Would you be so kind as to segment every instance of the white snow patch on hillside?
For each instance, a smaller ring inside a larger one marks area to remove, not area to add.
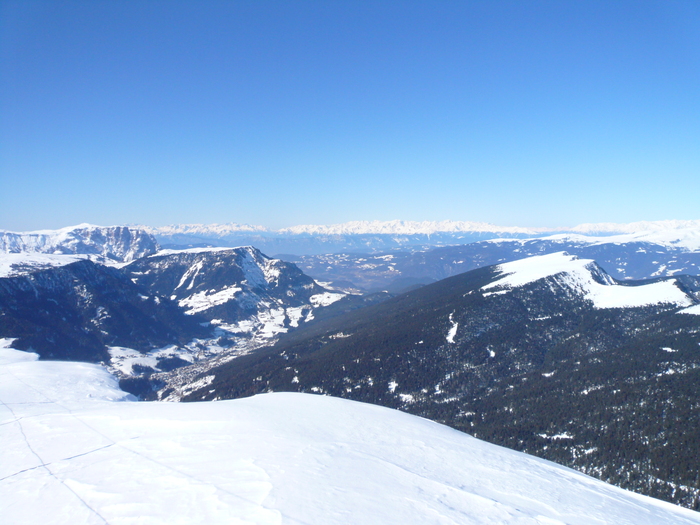
[[[454,321],[453,318],[454,312],[449,315],[449,321],[452,325],[449,330],[446,336],[446,339],[448,343],[452,344],[454,343],[454,339],[456,335],[459,323]]]
[[[206,291],[200,291],[180,300],[178,303],[180,307],[188,309],[184,312],[190,315],[207,310],[213,307],[227,302],[235,298],[236,294],[243,289],[234,285],[213,293]]]
[[[578,292],[593,303],[596,308],[610,308],[637,307],[654,304],[670,303],[679,306],[689,306],[694,302],[676,286],[674,280],[665,280],[637,286],[627,286],[619,284],[605,274],[598,275],[605,280],[605,285],[594,280],[592,272],[596,271],[594,261],[579,258],[561,252],[546,255],[532,257],[498,265],[503,277],[483,287],[482,290],[496,290],[489,293],[497,293],[498,289],[507,289],[517,288],[547,277],[554,277],[559,284]]]
[[[313,295],[309,299],[311,304],[315,307],[323,307],[328,306],[341,299],[346,296],[345,294],[339,293],[323,292],[325,293]]]
[[[123,347],[112,346],[108,348],[110,356],[110,364],[112,368],[118,370],[126,375],[133,375],[133,365],[140,365],[146,367],[155,368],[157,365],[157,358],[145,355],[134,349]]]
[[[246,248],[246,246],[242,246],[240,247],[208,247],[188,248],[179,250],[177,249],[164,249],[160,250],[150,257],[155,257],[171,255],[188,254],[196,254],[216,252],[226,252],[231,251],[238,250],[242,248]]]
[[[677,312],[678,313],[685,314],[700,315],[700,303],[699,305],[695,305],[687,308],[685,308]]]
[[[551,523],[584,524],[700,524],[699,513],[616,488],[564,467],[478,440],[456,430],[395,410],[324,396],[285,393],[261,395],[238,400],[201,403],[114,402],[134,399],[117,389],[116,380],[98,366],[79,363],[28,361],[17,350],[0,350],[0,510],[4,523],[98,524],[147,523],[152,524],[312,523],[328,525],[354,523],[413,524]]]

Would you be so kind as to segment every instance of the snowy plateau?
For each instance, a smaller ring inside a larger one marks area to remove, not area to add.
[[[36,355],[2,347],[0,351],[0,397],[1,409],[0,514],[3,522],[15,524],[235,524],[473,524],[496,523],[533,524],[700,524],[698,513],[617,488],[553,463],[486,443],[436,423],[390,409],[331,397],[289,393],[267,394],[238,400],[201,403],[136,402],[117,387],[116,380],[101,367],[82,363],[37,361]]]

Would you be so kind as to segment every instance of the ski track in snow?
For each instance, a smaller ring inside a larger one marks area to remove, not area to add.
[[[116,379],[99,366],[81,363],[36,361],[36,355],[0,347],[0,434],[4,446],[0,451],[0,514],[7,523],[100,524],[154,523],[159,524],[221,523],[292,524],[474,524],[478,523],[659,524],[700,524],[697,513],[619,489],[549,462],[482,442],[444,426],[390,409],[330,397],[301,394],[268,394],[240,400],[185,404],[135,402],[117,387]]]

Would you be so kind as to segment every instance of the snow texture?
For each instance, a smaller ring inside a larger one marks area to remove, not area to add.
[[[637,286],[627,286],[619,284],[598,268],[594,261],[579,258],[561,252],[540,256],[532,257],[499,265],[498,267],[503,277],[483,287],[482,290],[492,290],[483,295],[498,294],[513,288],[517,288],[544,278],[553,277],[559,285],[574,290],[593,302],[595,308],[613,308],[638,307],[654,304],[672,304],[678,306],[691,306],[693,302],[675,283],[673,279],[659,281]]]
[[[0,511],[3,522],[17,524],[231,524],[472,524],[495,523],[534,524],[700,524],[699,513],[626,491],[549,462],[486,443],[439,424],[391,409],[330,397],[290,393],[268,394],[237,400],[200,403],[138,403],[117,388],[117,382],[99,366],[78,363],[36,361],[35,355],[5,348],[0,350]]]

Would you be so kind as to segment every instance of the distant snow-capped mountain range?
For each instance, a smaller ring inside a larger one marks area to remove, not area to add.
[[[501,226],[479,222],[449,221],[421,222],[397,221],[356,221],[331,225],[301,225],[274,230],[259,226],[232,224],[185,224],[160,227],[137,226],[155,237],[161,245],[169,247],[188,246],[226,246],[253,245],[269,254],[316,255],[330,253],[376,253],[398,250],[416,251],[435,246],[445,246],[494,239],[526,239],[552,235],[627,236],[615,242],[646,241],[693,250],[700,248],[700,221],[664,221],[617,224],[610,223],[584,224],[570,228],[536,228]]]
[[[373,234],[404,235],[429,235],[439,233],[482,233],[513,234],[531,236],[567,232],[594,235],[626,234],[664,230],[673,230],[691,228],[700,228],[700,220],[692,221],[669,220],[663,221],[645,221],[629,223],[586,223],[570,228],[536,228],[512,226],[499,226],[482,222],[460,221],[404,221],[400,220],[384,221],[352,221],[344,223],[328,225],[298,225],[275,230],[263,226],[231,223],[223,224],[179,224],[160,227],[136,226],[154,235],[172,235],[177,234],[215,236],[224,237],[231,234],[248,233],[259,233],[289,235],[360,235]]]
[[[0,253],[87,254],[113,261],[127,262],[156,252],[159,248],[158,244],[177,246],[206,245],[232,247],[252,244],[265,251],[268,245],[272,247],[297,246],[290,253],[302,255],[309,251],[317,253],[336,253],[339,246],[351,252],[363,248],[374,252],[399,247],[457,244],[492,238],[531,238],[558,235],[583,235],[595,237],[619,236],[614,242],[646,241],[695,250],[700,249],[700,220],[681,221],[677,220],[633,222],[624,224],[614,223],[588,223],[569,228],[535,228],[512,226],[501,226],[480,222],[452,221],[358,221],[329,225],[301,225],[272,230],[264,226],[231,223],[223,224],[180,224],[158,227],[144,225],[112,226],[107,227],[84,224],[59,229],[24,232],[0,231]],[[317,244],[310,242],[308,238],[317,238]],[[318,251],[322,247],[330,249]]]

